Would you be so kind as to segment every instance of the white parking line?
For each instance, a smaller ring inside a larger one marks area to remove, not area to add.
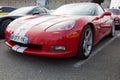
[[[118,37],[120,36],[120,33],[118,34],[109,41],[99,48],[93,52],[92,53],[89,57],[88,59],[81,61],[76,62],[73,66],[73,67],[78,68],[79,67],[90,59],[100,51],[108,45]]]

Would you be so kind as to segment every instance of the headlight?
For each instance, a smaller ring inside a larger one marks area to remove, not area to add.
[[[50,32],[63,31],[72,29],[75,25],[75,21],[73,20],[68,20],[70,21],[66,21],[58,23],[57,24],[52,26],[47,29],[46,28],[46,32]]]

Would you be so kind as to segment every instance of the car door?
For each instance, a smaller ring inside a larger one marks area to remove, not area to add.
[[[107,14],[107,12],[105,12],[101,6],[98,6],[97,13],[97,14],[99,17],[99,25],[101,34],[100,32],[100,34],[101,38],[108,34],[111,30],[111,27],[113,19],[112,20],[111,15]]]
[[[106,14],[106,13],[100,5],[97,5],[96,8],[96,14],[94,19],[93,20],[93,25],[94,23],[96,30],[95,31],[96,35],[95,33],[95,39],[97,43],[99,40],[100,40],[111,31],[111,28],[112,20],[111,16]]]

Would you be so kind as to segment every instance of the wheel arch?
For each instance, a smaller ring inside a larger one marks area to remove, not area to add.
[[[14,20],[14,18],[8,17],[1,19],[0,22],[1,24],[4,20],[11,19],[9,20]]]

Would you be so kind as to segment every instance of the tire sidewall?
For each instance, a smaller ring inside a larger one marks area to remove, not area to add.
[[[92,47],[90,52],[89,55],[86,56],[84,53],[83,45],[85,36],[85,33],[88,28],[91,29],[92,35],[92,46],[93,44],[93,32],[91,26],[87,25],[83,30],[81,35],[80,38],[79,42],[78,51],[77,57],[81,59],[85,59],[89,57],[91,53],[92,49]]]
[[[0,34],[1,32],[1,37],[4,38],[5,30],[6,29],[8,24],[13,20],[10,19],[6,19],[2,21],[0,31],[1,31]]]

